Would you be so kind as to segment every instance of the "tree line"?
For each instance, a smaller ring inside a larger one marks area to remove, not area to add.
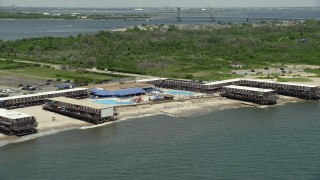
[[[7,58],[17,58],[35,61],[64,64],[76,67],[96,67],[100,69],[107,69],[117,71],[148,74],[152,75],[205,80],[222,79],[232,77],[230,63],[235,62],[245,64],[245,68],[255,68],[277,63],[306,64],[320,65],[320,44],[320,21],[308,20],[308,21],[289,26],[273,24],[261,25],[256,26],[251,24],[233,25],[198,29],[186,28],[182,29],[172,25],[168,27],[162,25],[150,27],[137,27],[128,29],[124,32],[117,32],[101,31],[95,34],[81,34],[64,38],[58,37],[48,37],[24,39],[13,41],[0,41],[0,56]]]

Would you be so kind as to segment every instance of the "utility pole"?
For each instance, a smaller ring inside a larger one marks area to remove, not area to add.
[[[165,71],[166,77],[165,75],[166,79],[168,77],[166,65],[164,64]]]

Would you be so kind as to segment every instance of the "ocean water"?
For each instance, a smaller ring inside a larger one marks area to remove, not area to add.
[[[145,117],[123,121],[96,128],[72,130],[42,137],[32,140],[0,147],[0,179],[43,179],[172,179],[251,179],[268,180],[272,179],[295,180],[313,180],[320,179],[320,115],[319,111],[320,101],[307,101],[298,103],[293,103],[265,108],[254,108],[250,107],[224,110],[207,113],[196,113],[192,116],[182,119],[162,115]]]

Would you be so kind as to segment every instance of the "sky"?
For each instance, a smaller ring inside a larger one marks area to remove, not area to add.
[[[169,6],[174,7],[178,6],[185,7],[206,7],[210,6],[219,7],[320,7],[320,0],[257,0],[0,0],[0,6],[12,6],[10,5],[30,7],[28,6],[37,7],[158,7]]]

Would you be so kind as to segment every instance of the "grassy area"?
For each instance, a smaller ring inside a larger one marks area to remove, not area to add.
[[[65,79],[72,80],[76,82],[94,82],[92,81],[99,82],[108,81],[114,78],[115,77],[107,75],[101,74],[91,73],[84,71],[72,71],[60,70],[52,69],[44,67],[26,67],[28,68],[23,68],[7,70],[6,69],[5,73],[17,76],[22,76],[31,77],[39,79],[46,79],[50,78],[59,79]]]
[[[13,69],[19,68],[32,67],[36,67],[37,65],[32,64],[20,63],[9,61],[0,61],[0,70]]]
[[[317,77],[320,77],[320,69],[311,69],[307,68],[306,70],[305,68],[305,72],[313,73],[317,75]]]
[[[299,77],[296,78],[278,78],[277,80],[280,82],[311,82],[313,81],[307,78]]]
[[[319,57],[320,47],[319,31],[320,27],[320,21],[312,20],[290,26],[282,26],[261,24],[257,26],[249,24],[224,26],[218,27],[208,26],[198,29],[185,29],[178,26],[147,26],[150,30],[141,30],[137,27],[123,32],[111,32],[101,31],[95,34],[80,34],[75,37],[47,37],[24,39],[13,41],[0,41],[0,57],[20,59],[45,63],[63,64],[72,67],[91,68],[96,67],[113,71],[152,75],[164,77],[206,80],[216,80],[232,78],[230,64],[243,64],[246,69],[254,69],[268,67],[274,67],[281,64],[303,64],[320,65]],[[278,41],[283,37],[289,37],[284,41]],[[307,38],[307,42],[300,41]]]

